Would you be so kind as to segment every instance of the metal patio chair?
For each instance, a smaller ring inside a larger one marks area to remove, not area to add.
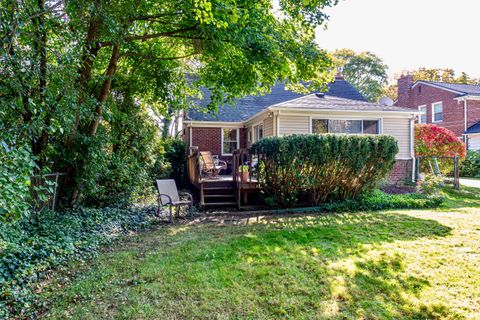
[[[210,151],[201,151],[200,154],[201,163],[201,167],[202,173],[206,174],[209,177],[213,178],[218,176],[221,170],[223,170],[227,169],[227,163],[224,161],[218,159],[214,159]]]
[[[156,184],[158,193],[158,204],[157,215],[159,215],[162,207],[169,205],[170,222],[173,222],[173,213],[172,209],[174,206],[177,210],[177,215],[179,215],[179,211],[181,206],[188,206],[189,214],[192,215],[193,213],[193,198],[191,194],[185,192],[179,193],[174,179],[163,179],[161,180],[156,180]],[[188,198],[188,200],[182,200],[180,196],[184,196]]]

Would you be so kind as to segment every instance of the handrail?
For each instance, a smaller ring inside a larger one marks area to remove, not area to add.
[[[202,171],[200,168],[200,157],[199,148],[197,147],[190,147],[189,152],[189,154],[187,158],[187,170],[189,178],[191,183],[195,185],[201,183],[203,177],[202,176]]]

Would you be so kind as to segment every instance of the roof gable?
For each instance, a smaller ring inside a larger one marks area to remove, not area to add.
[[[451,83],[444,82],[430,81],[419,80],[412,86],[414,87],[419,84],[423,84],[432,86],[449,91],[456,93],[460,95],[471,95],[480,96],[480,85],[467,84]]]
[[[272,87],[270,93],[259,96],[247,96],[240,99],[236,99],[236,105],[222,105],[218,107],[218,113],[208,112],[206,113],[202,111],[210,103],[210,93],[207,89],[203,89],[203,99],[198,99],[194,101],[200,110],[190,109],[187,114],[187,120],[202,121],[211,121],[234,122],[244,121],[265,109],[272,106],[306,96],[306,95],[287,90],[285,88],[285,84],[279,83]],[[327,86],[326,95],[336,97],[365,102],[367,101],[349,82],[343,79],[338,79]]]
[[[467,134],[480,133],[480,122],[477,123],[469,127],[465,132],[465,134]]]

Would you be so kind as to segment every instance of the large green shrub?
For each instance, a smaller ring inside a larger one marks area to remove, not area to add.
[[[467,153],[466,157],[462,162],[460,169],[460,175],[463,177],[469,177],[480,178],[480,152],[476,151],[469,150]]]
[[[265,193],[267,203],[275,206],[286,207],[297,205],[302,199],[312,205],[316,205],[332,199],[340,200],[356,198],[367,191],[373,190],[377,185],[389,172],[393,167],[398,149],[396,141],[393,137],[382,135],[327,135],[295,135],[284,137],[271,137],[260,140],[251,146],[251,151],[259,155],[258,174],[261,187]]]
[[[175,179],[178,187],[183,187],[186,185],[187,177],[186,166],[187,146],[185,142],[179,139],[168,139],[164,141],[165,155],[165,160],[169,163],[171,168],[171,172],[170,177]]]

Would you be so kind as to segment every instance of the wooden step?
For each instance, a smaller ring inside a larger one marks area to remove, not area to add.
[[[209,202],[207,203],[206,201],[205,206],[237,206],[237,202]]]
[[[225,186],[227,187],[204,187],[203,190],[206,191],[210,191],[227,190],[232,190],[235,188],[232,186],[227,186],[229,187]]]
[[[235,195],[233,194],[206,194],[205,193],[204,198],[235,198]]]

